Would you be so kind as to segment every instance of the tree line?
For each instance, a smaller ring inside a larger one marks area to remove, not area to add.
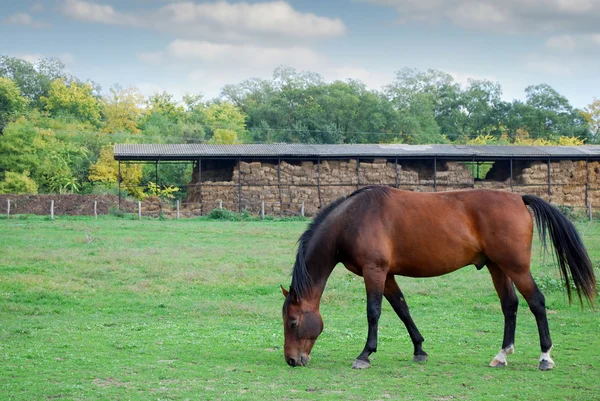
[[[7,56],[0,56],[0,193],[114,193],[117,173],[112,151],[113,143],[310,143],[314,144],[377,143],[426,144],[430,143],[572,145],[598,142],[600,131],[600,100],[596,99],[583,110],[573,107],[568,100],[547,84],[527,86],[524,100],[504,101],[500,84],[486,80],[470,80],[463,87],[446,72],[435,70],[400,69],[392,82],[381,90],[372,90],[359,80],[327,82],[318,74],[281,66],[275,70],[271,79],[250,79],[223,87],[219,97],[205,100],[201,94],[186,94],[181,100],[166,92],[143,96],[137,88],[114,85],[105,93],[92,81],[85,81],[67,72],[64,65],[57,59],[41,59],[33,63]],[[185,192],[155,184],[153,166],[132,165],[122,168],[122,179],[130,195],[140,198],[150,195],[184,196]],[[189,179],[189,166],[173,165],[161,168],[162,181],[179,187]]]

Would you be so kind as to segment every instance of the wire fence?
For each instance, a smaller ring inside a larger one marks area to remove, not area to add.
[[[57,216],[79,216],[128,215],[139,218],[161,218],[178,219],[205,216],[216,210],[268,218],[300,216],[312,217],[325,205],[341,196],[348,194],[364,185],[341,184],[313,185],[289,185],[285,188],[272,188],[269,198],[265,196],[263,191],[251,191],[265,187],[260,185],[214,184],[203,184],[204,193],[195,201],[149,197],[142,202],[126,196],[107,195],[50,194],[36,195],[0,195],[0,216],[7,218],[28,214],[43,215],[53,218]],[[553,202],[553,194],[568,186],[567,184],[542,185],[538,184],[521,185],[501,188],[495,188],[522,194],[533,194],[557,205],[568,217],[594,219],[600,217],[600,204],[594,206],[591,201],[587,203],[563,204]],[[493,187],[492,183],[475,181],[471,184],[456,184],[448,185],[395,183],[388,186],[408,190],[417,190],[421,192],[443,192],[447,190],[485,188]],[[226,188],[228,196],[220,197],[211,192],[211,187],[221,189]],[[584,187],[581,191],[600,194],[600,187]],[[294,191],[300,196],[294,197]]]

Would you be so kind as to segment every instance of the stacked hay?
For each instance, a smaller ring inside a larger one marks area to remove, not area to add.
[[[342,160],[330,160],[328,161],[321,161],[321,185],[325,186],[330,185],[358,185],[358,180],[356,171],[357,167],[357,160],[351,160],[346,161]]]
[[[585,206],[586,202],[585,190],[588,174],[585,161],[562,160],[557,162],[550,162],[550,168],[551,196],[548,198],[548,164],[543,162],[534,162],[528,167],[524,168],[516,175],[515,180],[516,184],[521,186],[514,188],[514,192],[533,194],[548,199],[557,204],[572,206]],[[595,162],[590,164],[590,183],[592,186],[598,176],[593,173],[594,169],[591,165],[599,163]]]
[[[359,168],[359,180],[361,185],[395,185],[396,177],[396,170],[395,163],[390,163],[385,159],[376,159],[371,163],[361,161]],[[399,171],[402,166],[398,166]]]
[[[148,196],[142,203],[142,215],[147,216],[158,217],[161,213],[163,209],[160,198],[157,196]]]
[[[442,170],[436,172],[436,183],[438,191],[459,190],[457,189],[471,188],[473,185],[473,177],[468,167],[464,164],[453,162],[446,162],[442,164]],[[426,182],[431,185],[433,185],[433,180],[421,180],[422,185]]]

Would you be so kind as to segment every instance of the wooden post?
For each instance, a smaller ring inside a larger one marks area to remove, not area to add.
[[[593,214],[593,210],[591,202],[589,203],[588,204],[588,210],[590,222],[592,222]]]
[[[138,217],[141,221],[142,214],[141,201],[138,201]]]
[[[10,212],[11,204],[10,199],[7,199],[7,219],[11,218],[10,217]]]
[[[201,156],[198,161],[198,178],[199,190],[200,210],[200,215],[204,214],[203,213],[203,200],[202,181],[202,172],[201,163],[202,161]]]
[[[261,202],[261,219],[263,219],[264,221],[265,215],[265,211],[264,206],[265,208],[265,203],[263,199]]]
[[[511,157],[510,162],[510,185],[511,193],[513,190],[513,160]]]
[[[96,220],[98,216],[97,215],[97,201],[94,201],[94,214]]]
[[[474,174],[473,173],[473,168],[475,161],[475,157],[473,157],[472,162],[472,167],[471,171],[473,180],[472,181],[472,188],[475,188],[476,184],[476,178]],[[478,176],[477,178],[479,178]]]
[[[320,160],[320,156],[317,160],[318,163],[317,168],[317,172],[318,188],[318,192],[319,208],[323,207],[322,206],[321,187],[321,171],[320,166],[321,168]]]
[[[437,158],[434,158],[434,192],[437,192]]]
[[[399,187],[399,181],[398,164],[398,158],[396,158],[395,161],[395,188],[398,189]]]
[[[548,172],[547,176],[548,184],[548,202],[551,202],[551,162],[549,157],[548,159]]]
[[[301,208],[301,216],[304,217],[305,215],[305,205],[304,201],[302,201]]]
[[[242,209],[241,204],[241,194],[242,190],[241,181],[241,157],[238,157],[238,213],[241,213]]]
[[[222,200],[219,200],[219,209],[222,209]]]
[[[50,214],[52,221],[54,218],[54,200],[51,200],[51,203]]]
[[[586,175],[585,194],[585,200],[586,204],[589,204],[589,159],[586,158]]]
[[[278,158],[277,173],[277,183],[279,196],[280,204],[280,216],[282,215],[283,211],[282,193],[281,186],[281,158]]]
[[[178,220],[180,217],[180,202],[178,199],[176,202],[176,219]]]
[[[121,164],[119,159],[118,164],[118,209],[120,212],[121,208]]]
[[[358,156],[357,157],[356,173],[357,179],[357,189],[361,188],[360,187],[360,177],[359,173],[360,167],[360,160]]]

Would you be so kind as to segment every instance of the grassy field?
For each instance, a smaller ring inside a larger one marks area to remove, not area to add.
[[[381,316],[379,351],[372,356],[372,368],[361,372],[349,368],[364,345],[367,329],[363,281],[338,265],[328,284],[322,306],[325,328],[314,349],[309,368],[289,368],[284,361],[280,284],[289,285],[296,240],[307,222],[229,222],[202,220],[159,221],[107,218],[59,218],[54,221],[39,217],[0,219],[0,400],[319,400],[326,399],[373,400],[478,400],[501,399],[536,400],[600,400],[600,320],[597,312],[569,305],[559,283],[557,267],[535,254],[533,272],[546,296],[556,369],[548,372],[538,371],[539,341],[535,322],[524,301],[520,303],[515,352],[505,369],[491,369],[487,365],[500,348],[503,326],[502,312],[487,271],[468,267],[445,277],[421,280],[398,278],[417,324],[425,338],[430,360],[423,364],[411,363],[412,346],[404,327],[387,303]],[[600,224],[578,223],[594,262],[600,261]]]

